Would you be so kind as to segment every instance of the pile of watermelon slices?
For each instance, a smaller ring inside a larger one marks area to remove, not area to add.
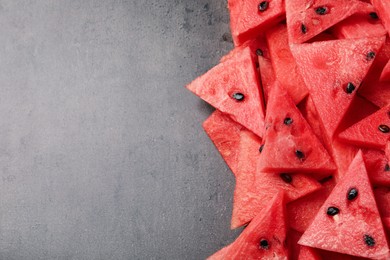
[[[239,237],[231,244],[212,255],[209,259],[390,259],[388,241],[390,234],[390,9],[390,0],[228,0],[231,22],[231,29],[235,47],[220,63],[186,87],[217,109],[203,124],[205,130],[236,177],[231,228],[245,227]]]

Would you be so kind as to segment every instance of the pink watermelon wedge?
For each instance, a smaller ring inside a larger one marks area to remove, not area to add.
[[[271,173],[265,173],[257,170],[257,155],[261,140],[252,133],[248,131],[242,130],[241,135],[240,148],[230,147],[234,150],[239,150],[238,167],[236,174],[236,187],[234,193],[233,211],[231,225],[232,229],[239,227],[246,224],[250,221],[269,204],[274,195],[280,191],[284,191],[286,203],[295,200],[319,189],[321,186],[316,180],[303,174]]]
[[[236,46],[243,44],[246,41],[253,38],[258,32],[266,29],[272,25],[283,19],[283,16],[285,12],[284,4],[283,0],[262,1],[254,0],[228,0],[228,5],[230,13],[230,22],[233,39]]]
[[[294,58],[291,53],[289,46],[288,39],[287,28],[285,24],[279,24],[271,30],[267,32],[266,37],[269,48],[272,63],[275,73],[276,78],[285,88],[294,101],[295,104],[297,104],[303,100],[307,96],[308,92],[307,88],[298,68]]]
[[[384,25],[387,31],[390,33],[390,16],[389,12],[390,8],[390,2],[387,0],[371,0],[372,3],[376,10],[379,15],[379,17]]]
[[[267,103],[270,90],[276,79],[275,73],[273,67],[271,60],[270,55],[269,49],[265,39],[262,39],[262,47],[259,48],[257,52],[259,54],[258,57],[259,67],[261,79],[261,83],[263,90],[265,104]]]
[[[285,244],[286,236],[285,206],[284,204],[283,193],[277,193],[269,203],[268,207],[263,209],[258,214],[244,230],[241,234],[232,244],[225,248],[208,258],[210,260],[237,259],[274,259],[287,260],[288,252]]]
[[[347,142],[357,145],[370,148],[383,149],[384,151],[386,144],[390,138],[390,105],[385,107],[355,124],[341,133],[340,132],[339,138]]]
[[[321,116],[321,120],[324,128],[329,138],[331,139],[336,130],[349,107],[358,88],[369,69],[376,55],[383,45],[384,38],[364,38],[362,39],[349,39],[321,42],[316,42],[309,44],[292,45],[292,52],[296,60],[318,112]]]
[[[228,116],[217,110],[203,123],[203,127],[205,131],[214,144],[233,173],[237,172],[237,166],[239,150],[233,149],[231,147],[239,147],[240,141],[240,133],[244,128],[239,124],[234,121]]]
[[[259,164],[260,169],[264,171],[277,172],[308,172],[313,173],[317,172],[321,178],[327,172],[331,172],[335,170],[335,166],[329,154],[315,135],[306,121],[301,114],[291,98],[280,84],[275,84],[272,89],[267,106],[268,112],[266,118],[266,130],[262,146],[260,147]]]
[[[291,43],[301,43],[305,42],[329,28],[339,22],[356,13],[359,9],[363,8],[366,4],[356,0],[338,0],[336,5],[333,0],[318,0],[314,1],[310,0],[286,0],[286,14],[289,38]]]
[[[335,187],[319,211],[314,220],[301,237],[299,244],[303,245],[360,257],[383,258],[388,256],[389,250],[386,237],[369,179],[366,171],[361,150],[355,158],[350,167],[348,172],[344,177]]]
[[[262,136],[264,121],[264,111],[262,93],[260,90],[259,80],[255,64],[253,60],[253,55],[249,46],[242,49],[236,49],[232,55],[221,63],[213,68],[205,74],[195,80],[187,86],[188,89],[222,112],[227,114],[236,121],[255,133],[261,137]]]

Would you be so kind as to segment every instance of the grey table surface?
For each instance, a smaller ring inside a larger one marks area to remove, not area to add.
[[[201,124],[213,110],[183,87],[216,64],[233,46],[224,36],[229,32],[229,19],[225,0],[38,0],[0,0],[0,170],[0,259],[203,259],[233,240],[240,232],[229,230],[234,186],[234,178],[219,154],[202,129]]]

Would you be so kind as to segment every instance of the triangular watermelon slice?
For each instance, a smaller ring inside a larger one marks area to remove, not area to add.
[[[245,128],[234,121],[228,116],[217,110],[209,117],[205,120],[203,124],[203,128],[222,156],[225,161],[234,174],[237,170],[237,166],[239,150],[237,149],[232,149],[232,147],[239,147],[240,143],[240,131]]]
[[[280,84],[276,83],[273,87],[267,106],[266,125],[266,130],[262,146],[260,147],[259,164],[259,169],[268,172],[301,172],[320,173],[322,177],[324,173],[334,171],[335,166],[329,154],[317,138],[308,124],[301,114],[291,98]]]
[[[292,45],[292,52],[296,60],[308,88],[311,96],[321,117],[324,128],[329,138],[332,138],[340,122],[344,116],[354,97],[357,89],[368,71],[376,54],[380,49],[385,39],[384,37],[381,38],[347,39],[296,45]]]
[[[247,40],[252,38],[260,32],[272,25],[283,19],[283,16],[285,12],[284,0],[261,1],[255,0],[229,0],[228,5],[230,13],[230,23],[233,40],[236,46],[243,44]]]
[[[249,131],[243,129],[241,132],[240,147],[231,147],[231,149],[240,151],[238,159],[236,177],[236,187],[234,193],[234,199],[232,219],[231,224],[231,228],[236,228],[246,224],[250,221],[260,212],[267,207],[274,195],[280,191],[284,191],[286,202],[290,202],[319,189],[321,186],[315,179],[303,174],[267,173],[256,170],[257,164],[258,150],[262,140]]]
[[[341,133],[340,132],[339,138],[345,141],[358,146],[380,149],[384,149],[389,139],[390,141],[390,105],[385,107],[355,124]]]
[[[213,68],[205,74],[193,81],[187,88],[219,110],[229,115],[236,121],[255,133],[260,136],[262,136],[264,121],[264,111],[262,94],[260,88],[258,75],[250,46],[243,48],[234,50],[234,55],[229,55],[228,59]]]
[[[308,90],[298,68],[294,58],[290,50],[288,41],[287,28],[285,24],[280,24],[271,30],[266,33],[266,38],[268,43],[272,64],[275,71],[276,78],[285,88],[294,101],[295,105],[301,102],[308,93]]]
[[[336,186],[323,205],[312,223],[300,239],[299,244],[303,245],[361,257],[379,258],[383,258],[387,256],[389,252],[386,237],[370,183],[363,160],[362,152],[360,150],[351,165],[348,172],[340,182]]]
[[[287,260],[288,254],[285,243],[286,235],[285,206],[283,197],[283,193],[277,193],[269,203],[269,206],[258,213],[258,214],[244,230],[241,234],[233,243],[223,250],[223,254],[219,251],[207,259],[211,260],[234,259],[274,259]]]
[[[258,57],[259,67],[261,78],[261,83],[263,90],[265,104],[267,103],[270,90],[276,79],[275,73],[273,67],[271,60],[268,46],[265,40],[266,39],[262,39],[262,47],[259,48],[257,52],[259,54]]]
[[[289,37],[291,43],[302,43],[312,38],[339,22],[350,16],[366,5],[366,4],[356,0],[337,0],[337,6],[334,1],[328,0],[286,0],[286,10],[287,22]]]
[[[380,19],[376,16],[375,10],[371,4],[367,4],[366,8],[340,22],[331,28],[332,32],[337,38],[342,39],[362,38],[371,37],[379,37],[384,36],[388,33],[382,24]]]
[[[366,167],[371,183],[375,185],[379,185],[390,186],[390,171],[389,162],[385,155],[383,151],[371,149],[367,150],[363,150],[363,155]]]

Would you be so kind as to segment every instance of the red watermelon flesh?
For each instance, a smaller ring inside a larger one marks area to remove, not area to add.
[[[335,36],[340,39],[364,38],[369,37],[378,37],[385,36],[387,33],[380,20],[374,15],[375,11],[371,4],[367,4],[366,9],[362,10],[332,27],[332,31]]]
[[[265,104],[267,103],[270,90],[276,79],[275,78],[275,73],[272,64],[269,51],[268,46],[264,38],[262,47],[260,49],[259,55],[258,57],[259,67],[261,78],[261,82],[263,89]]]
[[[302,234],[302,233],[299,232],[293,229],[289,229],[287,236],[287,241],[289,253],[289,259],[296,260],[294,259],[298,259],[299,254],[301,247],[302,246],[298,245],[298,242]]]
[[[243,44],[246,41],[254,38],[262,31],[282,20],[285,12],[284,4],[284,0],[275,0],[267,1],[267,4],[259,5],[263,1],[253,0],[229,0],[228,5],[230,12],[230,22],[233,39],[236,46]]]
[[[384,149],[388,140],[390,140],[390,105],[385,107],[355,124],[344,131],[339,135],[340,139],[355,145],[371,148]]]
[[[283,259],[287,260],[288,254],[285,244],[286,237],[285,206],[283,197],[283,193],[277,193],[269,203],[268,207],[263,209],[249,224],[243,231],[239,237],[225,250],[224,254],[217,253],[209,258],[213,260],[222,259]]]
[[[356,0],[338,0],[336,5],[335,1],[329,0],[295,0],[293,1],[286,1],[286,14],[289,38],[291,43],[302,43],[312,38],[339,22],[354,14],[360,9],[366,5],[366,4]]]
[[[299,253],[298,260],[320,260],[322,259],[320,255],[319,255],[315,249],[309,247],[301,246],[300,252]]]
[[[374,190],[375,197],[378,207],[380,213],[382,218],[382,221],[390,236],[390,187],[375,187]]]
[[[382,107],[390,104],[390,82],[380,82],[380,77],[383,70],[385,66],[388,62],[390,57],[390,38],[388,37],[383,47],[376,57],[369,71],[361,85],[358,90],[358,94],[371,102],[379,107]]]
[[[262,136],[264,121],[264,111],[262,93],[260,88],[258,75],[252,53],[250,48],[247,47],[235,52],[236,54],[213,68],[205,74],[192,82],[186,87],[191,91],[219,110],[229,115],[233,119],[261,137]]]
[[[317,110],[321,116],[320,118],[330,140],[348,109],[355,95],[356,91],[372,64],[373,58],[383,45],[384,38],[364,38],[362,39],[348,39],[320,42],[316,42],[309,44],[292,45],[292,52],[296,60]]]
[[[390,141],[388,141],[385,148],[385,154],[387,158],[388,161],[390,161]]]
[[[238,168],[236,174],[236,186],[234,194],[233,212],[231,226],[232,229],[239,227],[248,223],[260,212],[267,207],[274,195],[280,191],[284,191],[286,202],[295,200],[319,189],[321,186],[316,180],[303,174],[265,173],[257,170],[257,159],[261,142],[254,134],[249,131],[241,130],[240,147],[231,147],[231,149],[240,151],[238,162]]]
[[[390,81],[390,60],[383,69],[382,73],[380,77],[380,81]]]
[[[295,104],[297,104],[303,100],[305,96],[307,96],[308,92],[307,88],[299,71],[294,58],[291,53],[289,46],[288,39],[287,28],[285,24],[279,24],[279,25],[268,31],[266,35],[267,40],[272,63],[275,73],[276,78],[285,88],[294,101]]]
[[[359,152],[352,163],[347,174],[337,184],[319,211],[313,222],[301,237],[299,244],[331,251],[362,257],[383,258],[387,256],[389,252],[386,237],[368,176],[365,167],[363,159],[362,152]]]
[[[259,166],[261,170],[268,172],[304,172],[317,173],[318,177],[335,170],[335,166],[330,156],[322,144],[317,138],[289,95],[280,84],[275,84],[271,92],[267,106],[266,125],[266,130],[261,149],[261,153],[259,156]]]
[[[234,174],[237,170],[238,155],[239,153],[238,149],[232,149],[232,147],[239,147],[240,139],[240,133],[244,128],[239,124],[234,121],[228,116],[217,110],[208,118],[204,121],[203,126],[205,131],[220,153],[225,161]]]
[[[390,9],[390,1],[386,0],[371,0],[371,1],[377,12],[378,13],[381,20],[388,32],[390,33],[390,15],[389,11]]]
[[[383,151],[371,149],[367,150],[364,150],[363,153],[366,166],[369,177],[372,184],[377,185],[390,185],[390,171],[389,162],[386,157]]]
[[[333,178],[323,183],[323,187],[321,189],[301,198],[287,204],[287,213],[289,226],[294,229],[298,231],[303,233],[308,227],[311,223],[328,196],[332,190],[335,184],[335,180]]]

